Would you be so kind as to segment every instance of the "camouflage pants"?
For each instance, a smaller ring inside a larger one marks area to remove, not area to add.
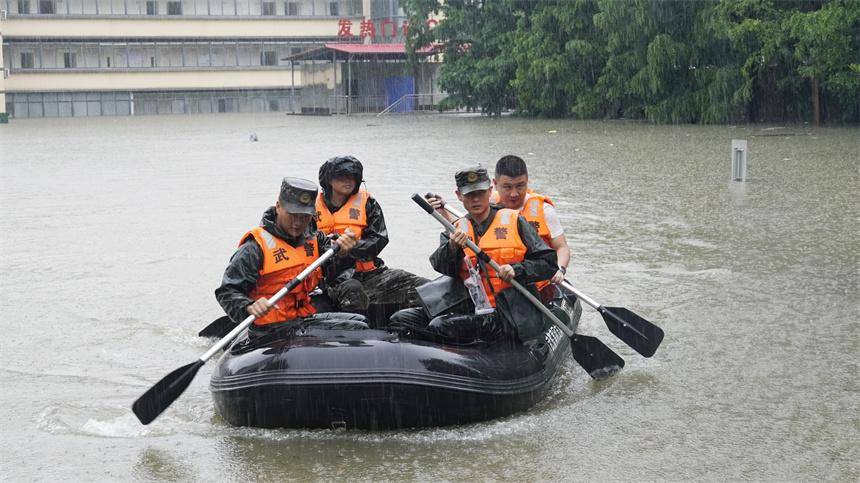
[[[419,307],[421,303],[415,288],[429,281],[424,278],[403,270],[390,268],[384,266],[370,272],[356,273],[353,278],[345,281],[335,287],[329,287],[327,294],[339,310],[367,314],[373,321],[384,322],[387,326],[387,316],[397,310],[409,307]],[[371,326],[381,325],[371,322]],[[377,320],[381,318],[386,320]]]

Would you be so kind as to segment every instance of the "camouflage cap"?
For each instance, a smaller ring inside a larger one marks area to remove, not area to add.
[[[282,182],[279,198],[280,203],[283,209],[292,214],[304,214],[315,215],[316,211],[315,204],[318,192],[316,184],[311,181],[299,178],[285,177]]]
[[[471,167],[463,169],[455,173],[455,180],[458,191],[464,195],[474,191],[489,189],[491,185],[487,170],[479,164]]]

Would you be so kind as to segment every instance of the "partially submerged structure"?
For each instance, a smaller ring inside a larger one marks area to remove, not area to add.
[[[439,90],[437,81],[439,53],[435,47],[422,48],[417,54],[422,61],[413,66],[406,62],[407,57],[404,43],[372,44],[342,43],[326,43],[321,46],[281,59],[292,64],[293,76],[299,71],[304,84],[298,103],[302,114],[331,114],[409,112],[433,109],[446,95]]]

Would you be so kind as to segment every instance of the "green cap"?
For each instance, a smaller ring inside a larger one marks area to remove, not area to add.
[[[489,189],[491,185],[487,170],[480,165],[459,170],[455,175],[455,180],[458,191],[464,195],[474,191]]]
[[[316,215],[315,203],[318,191],[316,184],[311,181],[299,178],[285,177],[282,182],[280,191],[279,200],[281,207],[289,213],[296,214],[303,214]]]

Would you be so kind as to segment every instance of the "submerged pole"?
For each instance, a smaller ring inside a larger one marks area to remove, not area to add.
[[[736,181],[745,182],[746,178],[747,164],[747,140],[732,139],[731,162],[731,180]]]

